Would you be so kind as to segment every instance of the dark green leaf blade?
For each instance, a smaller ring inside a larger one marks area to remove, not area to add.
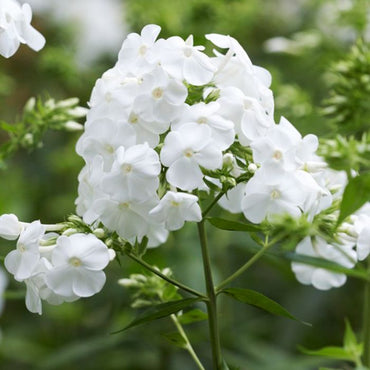
[[[166,317],[183,309],[201,300],[200,298],[188,298],[184,299],[168,302],[151,307],[145,310],[141,313],[130,323],[122,329],[114,332],[111,334],[115,334],[126,330],[135,326],[139,325],[158,319]]]
[[[296,321],[302,322],[303,324],[310,325],[300,320],[295,317],[283,307],[278,303],[267,297],[261,293],[253,290],[240,288],[229,288],[221,291],[239,301],[256,307],[264,310],[270,313],[278,316],[282,316]]]
[[[318,356],[335,359],[342,360],[353,361],[353,355],[349,353],[343,348],[341,347],[330,346],[315,350],[309,350],[302,347],[299,347],[300,351],[308,355]]]
[[[189,324],[195,322],[203,321],[208,319],[208,317],[207,313],[199,309],[194,309],[187,312],[186,312],[179,316],[178,317],[179,322],[184,325]]]
[[[365,173],[350,179],[344,191],[340,209],[340,214],[338,220],[338,225],[344,221],[344,219],[359,209],[363,205],[368,201],[370,201],[370,173]]]
[[[172,332],[170,333],[161,334],[168,342],[178,347],[183,349],[186,348],[187,344],[183,337],[177,332]]]
[[[250,223],[244,223],[232,221],[220,218],[207,218],[207,219],[211,224],[217,228],[222,230],[235,231],[253,232],[260,231],[261,227],[258,225]]]

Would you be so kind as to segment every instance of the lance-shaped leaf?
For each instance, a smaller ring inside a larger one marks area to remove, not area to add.
[[[340,214],[338,220],[338,226],[347,217],[356,211],[368,201],[370,201],[370,173],[365,173],[358,176],[350,179],[347,185],[343,194],[340,210]]]
[[[318,356],[335,359],[340,360],[354,361],[353,355],[343,348],[341,347],[330,346],[315,350],[309,350],[302,347],[299,347],[300,351],[304,353],[304,354]]]
[[[261,227],[258,225],[250,223],[244,223],[232,221],[220,218],[207,218],[208,221],[214,226],[219,229],[231,231],[257,232],[261,230]]]
[[[256,291],[248,289],[238,288],[229,288],[221,291],[226,294],[241,302],[251,305],[266,311],[272,314],[285,317],[293,320],[298,321],[306,325],[311,325],[300,320],[295,317],[288,311],[278,303],[262,294]]]
[[[177,332],[173,332],[169,333],[166,333],[162,334],[162,338],[163,337],[169,342],[177,347],[182,348],[186,348],[187,344],[184,338]]]
[[[122,329],[121,329],[112,333],[115,334],[121,332],[133,327],[155,320],[165,317],[169,316],[201,300],[200,298],[187,298],[184,299],[168,302],[153,306],[147,309],[142,312],[130,323]]]
[[[194,309],[192,310],[191,310],[182,314],[183,315],[178,316],[178,321],[179,319],[180,323],[184,325],[209,319],[207,313],[199,309]]]

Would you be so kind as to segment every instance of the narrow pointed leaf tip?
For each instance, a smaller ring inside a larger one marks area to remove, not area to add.
[[[124,328],[114,332],[111,334],[116,334],[120,332],[124,331],[130,328],[168,316],[177,312],[197,302],[202,300],[199,298],[188,298],[164,303],[149,308],[137,315],[137,317],[126,326]]]
[[[298,319],[278,303],[262,294],[256,291],[248,289],[238,288],[230,288],[220,291],[243,303],[254,306],[275,315],[284,317],[300,322],[305,325],[311,326],[311,324]]]
[[[358,176],[350,179],[344,191],[340,209],[340,214],[338,220],[337,225],[339,225],[350,215],[356,211],[364,205],[368,201],[370,201],[370,173],[365,173]]]
[[[261,227],[257,225],[250,223],[244,223],[232,221],[220,218],[207,218],[208,221],[215,227],[222,230],[233,231],[255,232],[260,231]]]

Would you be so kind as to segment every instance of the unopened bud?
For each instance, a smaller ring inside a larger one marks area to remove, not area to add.
[[[35,97],[31,97],[26,103],[24,107],[24,110],[28,112],[32,111],[34,109],[36,102],[36,101]]]
[[[84,126],[81,124],[74,121],[67,121],[64,126],[67,131],[72,131],[70,132],[76,131],[80,131],[84,129]]]
[[[77,230],[73,228],[68,228],[68,229],[64,231],[62,235],[69,236],[74,234],[77,233]]]
[[[98,228],[94,230],[93,233],[96,237],[101,238],[103,238],[105,236],[105,232],[104,229],[100,228]]]
[[[255,173],[257,170],[257,165],[254,163],[250,163],[248,166],[248,171],[251,173]]]

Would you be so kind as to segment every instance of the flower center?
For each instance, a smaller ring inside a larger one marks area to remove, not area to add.
[[[178,207],[180,204],[180,203],[175,201],[171,201],[171,205],[174,207]]]
[[[139,119],[138,115],[135,114],[135,113],[131,113],[133,114],[130,114],[129,121],[131,124],[135,124],[137,123]]]
[[[123,202],[119,204],[118,207],[120,210],[124,210],[129,208],[129,203],[127,202]]]
[[[144,44],[142,45],[141,45],[138,52],[139,52],[139,55],[144,56],[146,54],[147,50],[147,46]]]
[[[280,160],[281,159],[283,155],[281,151],[279,150],[275,150],[274,155],[273,153],[273,158],[277,160]]]
[[[77,267],[81,266],[81,260],[79,258],[75,257],[71,257],[69,260],[69,262],[72,266]]]
[[[194,153],[192,149],[187,149],[184,151],[184,155],[188,158],[191,158],[192,157]]]
[[[105,144],[104,147],[107,152],[111,154],[115,151],[114,150],[113,146],[112,146],[109,144]]]
[[[184,53],[185,57],[189,58],[192,54],[192,48],[190,47],[185,47],[184,49]]]
[[[276,199],[280,198],[280,192],[278,190],[274,189],[273,191],[272,189],[271,195],[270,193],[271,199]]]
[[[244,101],[243,105],[245,110],[247,110],[251,109],[253,105],[252,102],[253,101],[248,100],[244,100]]]
[[[26,248],[24,244],[22,243],[21,242],[18,246],[18,250],[22,253],[24,253],[26,250]]]
[[[112,96],[110,92],[107,92],[105,95],[105,99],[108,103],[109,102],[112,100]]]
[[[152,96],[156,99],[160,99],[163,95],[163,90],[160,88],[159,87],[155,88],[152,92]]]
[[[128,164],[123,164],[122,167],[122,169],[124,173],[128,173],[132,171],[132,165]]]
[[[205,117],[200,117],[199,119],[198,117],[197,123],[202,124],[208,123],[207,122],[207,118]]]

